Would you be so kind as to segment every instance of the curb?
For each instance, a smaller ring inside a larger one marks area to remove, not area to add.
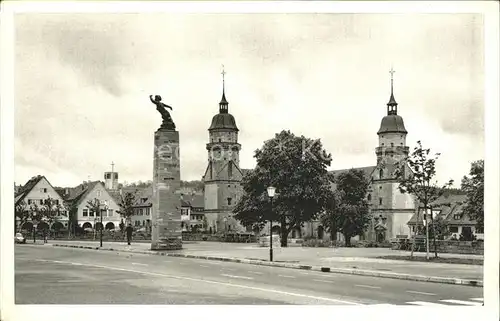
[[[383,272],[368,270],[334,268],[330,267],[306,265],[291,263],[287,263],[263,261],[249,259],[245,259],[199,255],[150,251],[136,250],[121,250],[110,248],[102,248],[97,247],[59,244],[51,244],[52,246],[57,247],[78,248],[85,249],[109,251],[132,253],[151,255],[157,255],[175,257],[199,259],[212,260],[248,264],[297,269],[315,271],[326,273],[348,274],[353,275],[377,277],[413,281],[450,284],[483,287],[483,281],[452,278],[417,275],[388,272]]]

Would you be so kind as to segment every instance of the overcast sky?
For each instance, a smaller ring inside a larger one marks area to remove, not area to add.
[[[153,136],[162,119],[149,100],[149,94],[161,94],[164,102],[174,107],[172,116],[180,132],[181,146],[181,178],[187,180],[200,179],[206,169],[208,129],[221,97],[221,63],[226,67],[226,96],[240,131],[239,141],[242,145],[241,168],[254,168],[253,151],[284,128],[297,134],[320,139],[333,158],[331,169],[376,165],[377,132],[390,94],[390,67],[395,69],[395,96],[408,133],[407,142],[412,150],[417,140],[441,155],[437,170],[440,183],[452,178],[459,184],[461,177],[468,172],[471,161],[484,158],[483,23],[480,15],[456,14],[408,15],[356,14],[238,14],[23,14],[16,16],[15,73],[15,182],[24,184],[33,175],[45,175],[54,186],[72,186],[88,179],[101,179],[114,160],[121,182],[152,179]]]

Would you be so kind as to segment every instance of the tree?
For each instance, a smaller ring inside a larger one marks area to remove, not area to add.
[[[417,214],[417,225],[419,221],[419,215],[421,207],[427,214],[427,211],[436,200],[443,195],[447,188],[454,184],[452,179],[442,186],[438,186],[438,182],[434,180],[436,173],[435,164],[440,154],[438,152],[433,156],[429,156],[431,150],[422,148],[421,141],[417,141],[417,145],[414,149],[412,153],[396,166],[395,175],[399,183],[399,191],[402,193],[408,193],[414,196],[418,205]],[[437,259],[437,247],[434,237],[434,244],[435,256]],[[415,242],[413,242],[411,256],[413,256]],[[410,168],[411,172],[409,174],[406,167]],[[429,229],[428,223],[425,229]]]
[[[464,212],[468,214],[470,218],[476,217],[476,229],[483,230],[484,228],[484,160],[479,160],[472,163],[469,174],[470,177],[464,176],[462,180],[461,185],[462,190],[466,193],[467,198],[467,202],[464,208]]]
[[[350,241],[352,237],[362,234],[368,226],[370,221],[369,207],[366,198],[369,182],[362,171],[354,169],[350,169],[349,171],[338,175],[335,179],[336,186],[335,197],[329,202],[329,206],[325,214],[325,221],[334,232],[339,231],[344,235],[346,247],[350,247]]]
[[[31,204],[28,210],[29,214],[29,219],[33,224],[33,238],[34,244],[36,241],[36,225],[42,220],[43,216],[42,216],[40,208],[35,204]]]
[[[102,215],[101,211],[103,207],[102,208],[101,201],[97,198],[95,198],[95,199],[87,201],[87,203],[86,207],[89,209],[90,213],[94,213],[94,217],[97,219],[98,217],[99,219],[101,214]],[[99,230],[103,228],[102,224],[99,221],[100,226],[99,229],[96,228],[95,230]],[[94,227],[96,226],[95,224]]]
[[[29,208],[25,202],[21,201],[16,204],[15,209],[15,225],[17,220],[19,224],[17,227],[17,231],[20,231],[22,227],[30,218],[30,213]]]
[[[332,197],[328,201],[326,209],[320,216],[320,221],[325,230],[330,233],[331,241],[335,241],[336,237],[338,230],[339,232],[337,219],[337,210],[340,204],[340,194],[338,190],[334,190],[332,193]],[[332,182],[335,179],[332,177]]]
[[[128,192],[121,196],[121,199],[119,204],[120,210],[116,212],[119,213],[123,219],[124,218],[127,222],[134,214],[134,206],[136,199],[135,193],[129,192]]]
[[[42,220],[47,222],[49,226],[50,227],[55,220],[58,215],[59,215],[62,208],[60,204],[54,199],[53,199],[49,196],[48,198],[43,201],[43,205],[40,209],[42,218]]]
[[[301,136],[296,136],[289,131],[282,131],[273,138],[265,142],[262,148],[255,151],[254,157],[257,161],[256,168],[244,177],[242,182],[244,193],[234,209],[235,217],[245,226],[252,226],[256,223],[261,229],[270,219],[281,224],[281,246],[286,247],[288,235],[291,230],[306,222],[316,218],[318,214],[326,208],[328,200],[331,196],[330,182],[327,168],[331,162],[331,157],[322,147],[320,140],[314,140]],[[267,193],[268,186],[274,186],[276,190],[276,195],[273,200],[273,208]]]

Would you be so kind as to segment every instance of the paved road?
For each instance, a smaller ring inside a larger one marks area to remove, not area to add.
[[[377,256],[390,255],[409,255],[409,252],[378,248],[338,248],[334,249],[324,248],[312,248],[293,247],[289,248],[279,248],[274,250],[274,257],[276,261],[297,262],[303,264],[319,266],[327,266],[335,268],[355,268],[365,270],[373,270],[407,274],[465,279],[472,280],[483,280],[483,266],[479,265],[450,264],[422,262],[416,262],[376,259]],[[244,244],[209,242],[185,243],[180,253],[211,256],[261,259],[268,260],[269,249],[250,244]],[[104,242],[104,248],[124,249],[129,248],[140,250],[150,250],[150,244],[144,243],[133,243],[130,248],[126,243],[110,242]],[[58,243],[75,245],[98,246],[98,242],[76,242],[55,240],[48,244]],[[481,258],[481,256],[450,254],[442,253],[441,257],[454,257]],[[415,255],[425,255],[425,253],[415,253]]]
[[[482,288],[454,285],[449,285],[326,273],[234,263],[148,255],[92,251],[77,249],[16,245],[15,250],[15,292],[16,304],[236,304],[349,304],[434,305],[480,305],[482,301]]]

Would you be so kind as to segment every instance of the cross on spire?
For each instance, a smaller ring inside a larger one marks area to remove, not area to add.
[[[225,97],[225,77],[226,71],[225,73],[224,65],[222,65],[222,70],[221,75],[222,73],[223,87],[223,92],[221,101],[219,105],[219,112],[222,113],[227,113],[228,111],[228,103]]]
[[[394,97],[393,86],[394,74],[395,72],[392,66],[391,65],[391,69],[389,72],[391,75],[391,93],[389,101],[387,105],[388,107],[388,115],[395,114],[393,115],[397,115],[397,102],[396,102]]]

